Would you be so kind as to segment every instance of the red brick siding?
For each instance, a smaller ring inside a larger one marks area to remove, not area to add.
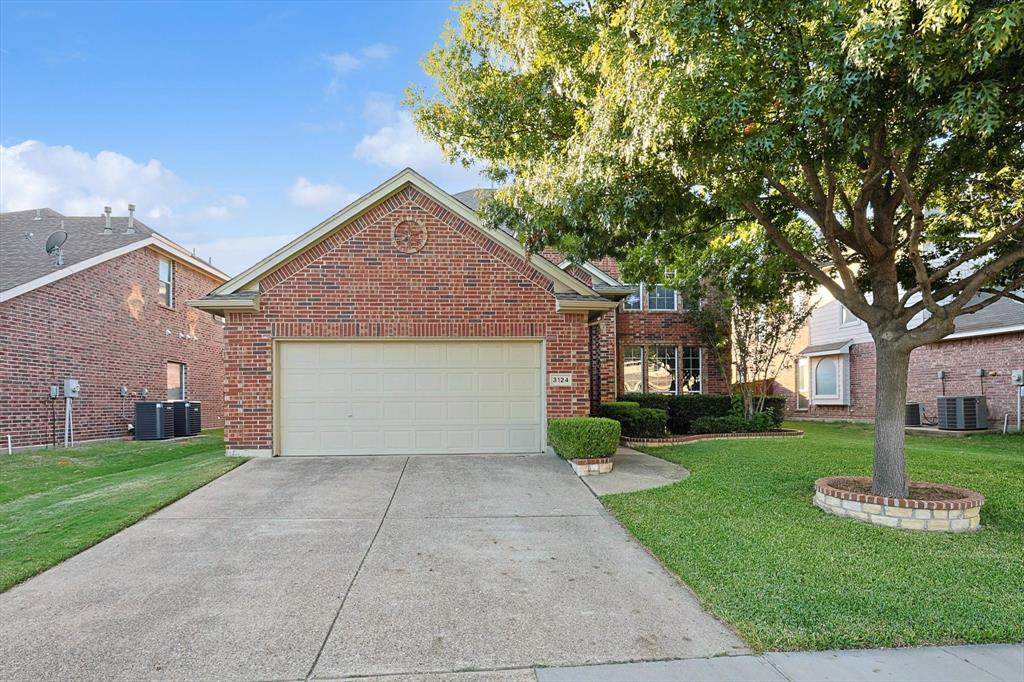
[[[1010,382],[1010,370],[1024,367],[1024,332],[950,340],[923,346],[912,351],[908,379],[908,401],[924,402],[927,421],[935,421],[937,400],[942,393],[942,382],[936,377],[939,370],[946,372],[945,395],[986,395],[990,420],[1001,425],[1002,416],[1009,413],[1013,422],[1016,408],[1015,388]],[[851,384],[851,404],[847,406],[814,406],[807,412],[796,412],[792,394],[788,395],[789,414],[816,418],[839,418],[874,419],[875,361],[873,343],[852,345],[850,366]],[[984,369],[988,375],[981,380],[975,374],[977,369]]]
[[[136,250],[0,304],[0,439],[10,434],[16,447],[50,443],[53,414],[47,392],[51,384],[63,385],[63,378],[78,378],[82,384],[81,397],[75,401],[75,430],[78,441],[126,436],[126,423],[133,420],[132,404],[141,388],[148,387],[150,399],[166,397],[166,362],[171,361],[187,363],[187,396],[202,401],[204,427],[222,426],[223,364],[222,360],[223,330],[210,315],[189,307],[187,302],[205,295],[222,282],[176,263],[175,269],[175,307],[173,311],[157,303],[158,281],[158,254],[147,248]],[[55,406],[58,441],[63,442],[63,396]],[[123,405],[127,419],[121,417],[120,385],[127,385],[131,393]],[[182,339],[177,334],[197,335],[198,341]]]
[[[618,391],[618,351],[617,322],[618,310],[612,310],[604,314],[599,322],[600,334],[600,356],[599,360],[601,372],[601,402],[615,401]]]
[[[589,411],[588,334],[586,314],[557,314],[550,282],[524,261],[411,186],[407,187],[262,280],[260,311],[252,314],[230,313],[226,330],[226,438],[229,447],[239,449],[271,449],[273,438],[272,341],[282,337],[524,337],[545,338],[547,371],[573,374],[573,387],[546,388],[548,416],[586,415]],[[417,220],[428,229],[427,245],[415,254],[402,254],[392,245],[392,226],[404,220]]]
[[[618,358],[616,362],[618,386],[622,386],[622,368],[624,360],[624,347],[629,346],[676,346],[679,350],[680,372],[682,360],[682,348],[688,346],[703,346],[697,329],[686,319],[685,313],[663,311],[626,311],[618,310],[617,317]],[[728,382],[712,359],[705,352],[702,370],[702,389],[704,393],[724,393],[728,391]]]

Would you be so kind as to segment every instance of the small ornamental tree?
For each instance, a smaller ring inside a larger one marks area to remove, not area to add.
[[[434,78],[435,91],[408,93],[418,127],[454,159],[483,162],[497,181],[509,181],[488,210],[491,222],[512,224],[530,249],[553,243],[582,257],[624,253],[641,243],[701,243],[713,236],[728,236],[752,222],[798,267],[866,323],[875,342],[877,375],[873,492],[890,497],[907,495],[903,418],[910,351],[952,333],[956,316],[979,311],[1024,285],[1024,5],[1020,0],[852,0],[848,2],[775,0],[472,0],[459,8],[459,21],[425,60],[425,71]]]

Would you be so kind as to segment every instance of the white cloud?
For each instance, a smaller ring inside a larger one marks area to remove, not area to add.
[[[450,191],[458,191],[485,184],[478,167],[465,168],[460,165],[448,162],[437,145],[424,137],[417,131],[409,113],[397,110],[386,96],[374,94],[369,96],[364,104],[364,116],[367,120],[383,122],[376,130],[363,136],[352,151],[355,158],[390,171],[397,171],[408,166]]]
[[[395,50],[392,47],[383,43],[374,43],[364,48],[362,51],[363,56],[368,59],[375,60],[385,60],[390,58]]]
[[[232,194],[224,197],[218,201],[204,208],[201,212],[202,217],[215,220],[225,220],[235,216],[236,212],[247,207],[249,202],[247,198],[241,195],[236,194]]]
[[[172,206],[179,205],[188,198],[189,190],[179,178],[156,160],[140,163],[116,152],[102,151],[94,156],[67,146],[50,146],[34,139],[11,146],[0,146],[0,210],[6,211],[48,207],[69,215],[101,215],[104,206],[113,206],[116,213],[123,213],[128,203],[135,203],[146,217],[166,217],[173,212]]]
[[[204,259],[211,258],[214,266],[232,276],[237,274],[264,258],[295,238],[295,233],[259,236],[227,237],[194,244],[197,252]]]
[[[359,196],[340,185],[328,183],[314,183],[301,175],[288,190],[289,199],[295,206],[307,208],[330,208],[339,209],[348,204]]]
[[[362,67],[363,61],[357,57],[347,52],[342,52],[331,55],[324,55],[323,58],[331,67],[335,71],[339,73],[346,73]]]
[[[362,49],[358,56],[346,51],[333,54],[326,54],[321,57],[336,73],[344,74],[362,68],[372,61],[384,61],[390,58],[393,53],[393,48],[383,43],[374,43]]]

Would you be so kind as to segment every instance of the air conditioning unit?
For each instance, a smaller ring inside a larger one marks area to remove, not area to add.
[[[944,430],[983,430],[988,428],[987,415],[987,405],[985,396],[940,396],[938,400],[938,428]]]
[[[908,427],[922,427],[924,420],[924,404],[920,402],[906,402],[906,410],[905,425]]]
[[[173,412],[173,434],[176,437],[189,436],[194,436],[200,433],[201,429],[201,401],[171,401]]]
[[[159,440],[174,437],[174,420],[173,403],[166,401],[141,401],[135,403],[135,440]]]

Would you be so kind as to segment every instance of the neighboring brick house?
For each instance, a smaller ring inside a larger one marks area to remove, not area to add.
[[[202,401],[204,427],[220,427],[223,422],[223,328],[212,316],[188,306],[188,302],[224,282],[227,276],[130,216],[69,217],[46,208],[0,214],[0,440],[10,436],[14,447],[64,443],[64,379],[79,379],[82,390],[73,407],[75,440],[79,442],[97,439],[126,437],[133,418],[133,403],[147,394],[149,399],[188,398]],[[44,251],[48,235],[62,231],[67,234],[60,260]],[[50,399],[50,386],[61,387],[57,399]]]
[[[694,341],[679,312],[616,312],[621,300],[636,290],[618,281],[612,261],[574,266],[553,255],[529,257],[512,235],[483,226],[476,211],[477,191],[451,196],[408,168],[347,207],[192,305],[227,317],[225,433],[229,453],[254,455],[540,452],[546,445],[546,418],[589,414],[598,398],[611,400],[625,381],[638,376],[653,390],[703,389],[669,360],[668,348],[689,347]],[[647,373],[622,351],[618,320],[625,320],[626,339],[658,349]]]
[[[956,331],[942,341],[917,348],[911,353],[907,400],[924,404],[925,422],[934,423],[937,418],[937,398],[942,395],[986,395],[990,423],[1001,425],[1004,415],[1010,415],[1011,424],[1015,420],[1017,387],[1011,383],[1011,370],[1024,368],[1024,304],[1004,298],[977,313],[956,318]],[[873,419],[875,404],[875,361],[874,344],[866,325],[824,292],[818,292],[821,298],[796,345],[802,350],[795,366],[783,372],[776,384],[776,392],[787,394],[787,412],[797,418],[840,419]]]

